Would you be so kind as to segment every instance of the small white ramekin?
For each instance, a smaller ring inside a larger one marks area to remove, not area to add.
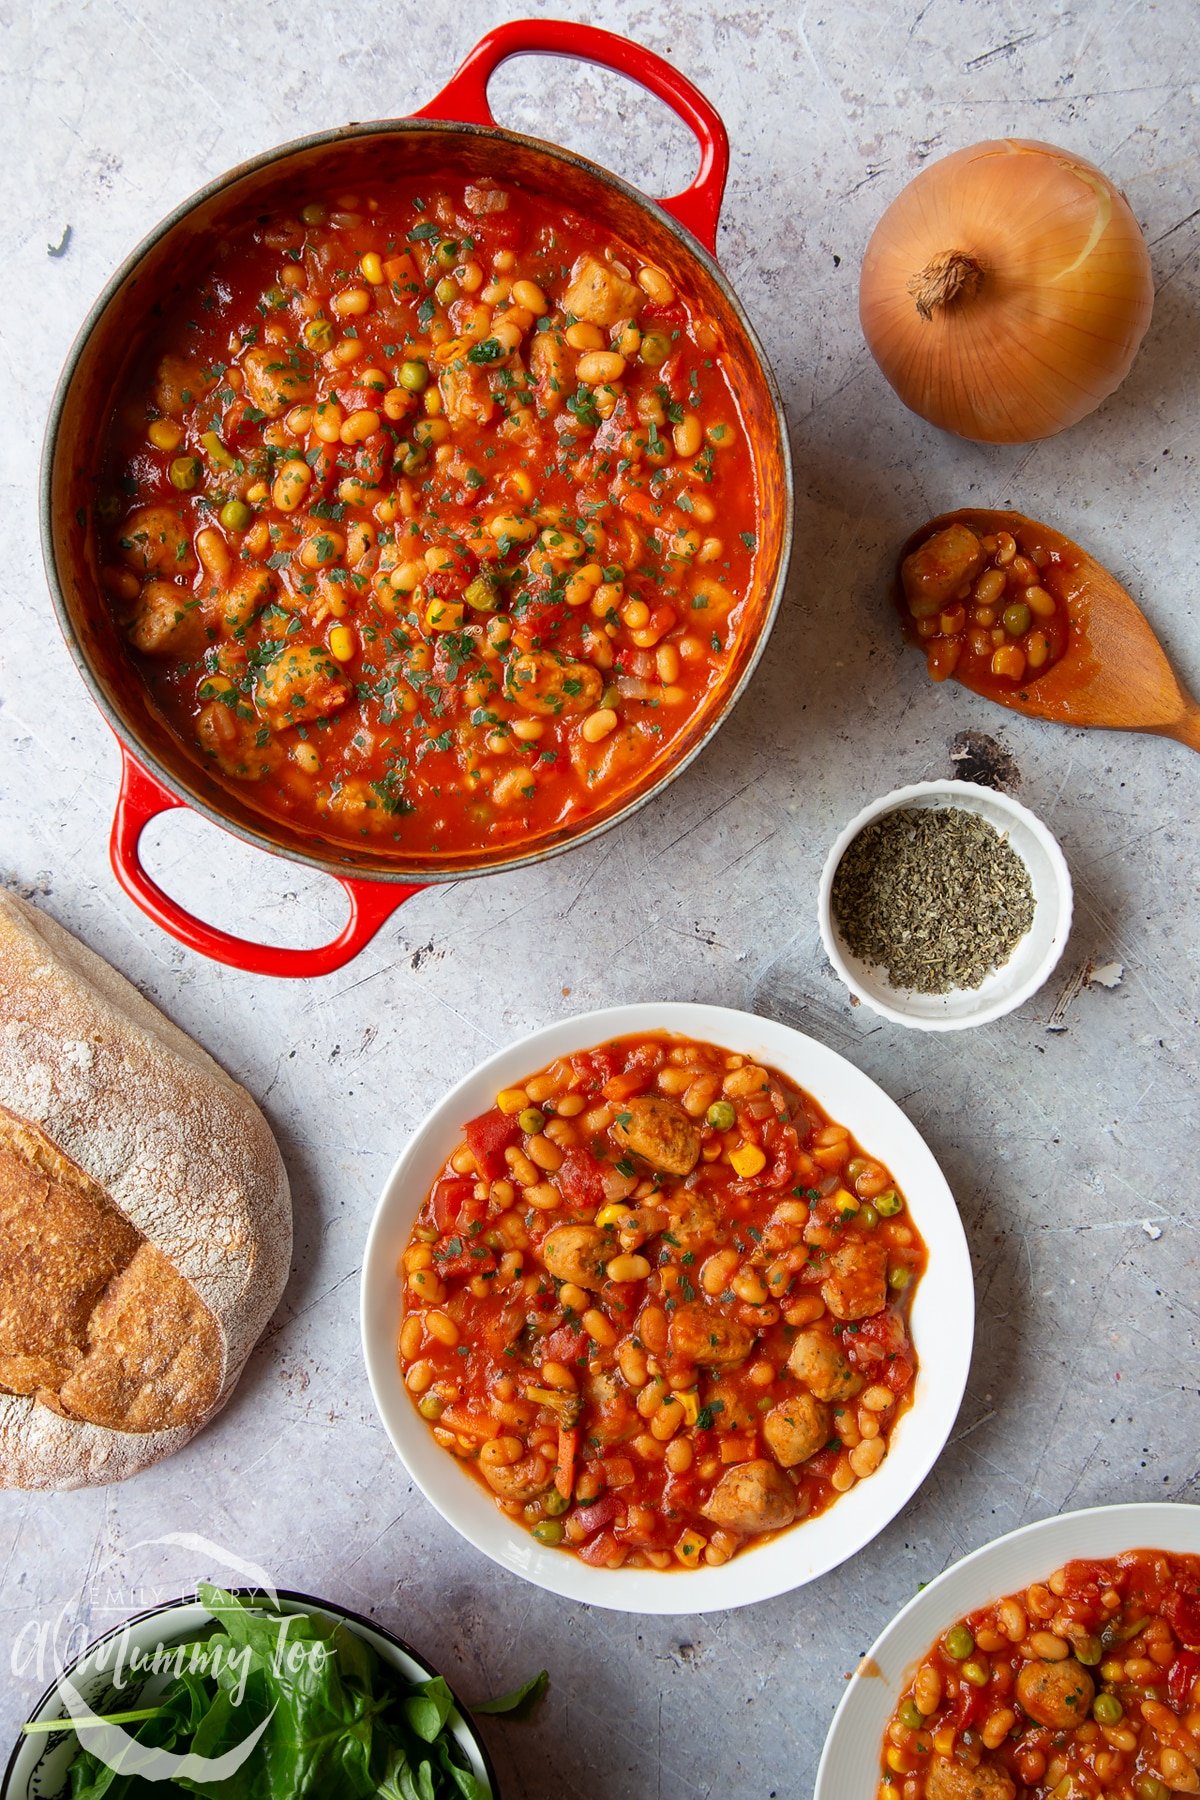
[[[925,1031],[951,1031],[990,1022],[1020,1006],[1043,986],[1060,960],[1070,932],[1073,909],[1072,882],[1059,842],[1030,810],[1006,794],[968,781],[942,780],[914,784],[892,792],[868,805],[851,820],[835,841],[825,862],[819,886],[818,921],[824,949],[837,975],[858,999],[890,1021]],[[978,814],[1004,836],[1029,871],[1035,907],[1033,924],[1005,964],[989,974],[977,989],[956,989],[944,995],[929,995],[891,985],[884,970],[855,957],[842,938],[832,914],[831,893],[836,872],[849,845],[870,822],[892,811],[952,806]]]

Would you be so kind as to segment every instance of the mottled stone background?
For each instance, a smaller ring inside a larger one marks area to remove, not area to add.
[[[3,671],[0,675],[1,875],[106,954],[264,1100],[293,1174],[298,1256],[285,1304],[225,1416],[187,1451],[123,1489],[0,1501],[0,1639],[81,1600],[83,1624],[95,1627],[204,1573],[195,1556],[137,1548],[167,1530],[196,1531],[244,1550],[286,1583],[378,1613],[477,1698],[546,1664],[554,1686],[535,1723],[488,1728],[510,1800],[808,1797],[823,1736],[854,1659],[916,1585],[995,1533],[1070,1505],[1197,1496],[1196,757],[1166,740],[1071,732],[1007,717],[952,685],[935,690],[898,643],[884,594],[889,558],[916,522],[950,505],[1012,503],[1082,539],[1138,594],[1185,677],[1200,687],[1196,494],[1199,54],[1190,0],[1077,5],[941,0],[894,4],[556,5],[641,38],[699,83],[726,117],[735,154],[718,250],[766,344],[789,405],[797,473],[797,550],[785,610],[754,686],[714,745],[665,797],[595,845],[541,868],[419,895],[349,970],[303,987],[247,978],[178,950],[120,896],[106,864],[117,750],[75,676],[50,612],[37,546],[34,471],[56,372],[88,304],[116,263],[171,205],[240,158],[315,127],[403,112],[427,100],[499,10],[494,4],[176,0],[3,1],[2,336]],[[643,1621],[572,1606],[525,1586],[462,1545],[406,1480],[375,1420],[357,1349],[356,1272],[374,1198],[405,1134],[453,1078],[512,1036],[577,1008],[669,996],[729,1002],[794,1022],[855,1059],[909,1111],[944,1164],[972,1240],[980,1317],[973,1376],[953,1442],[913,1505],[853,1564],[777,1602],[717,1617]],[[1131,377],[1111,403],[1061,441],[995,451],[946,438],[903,411],[866,354],[856,320],[856,273],[865,241],[884,205],[932,155],[1006,132],[1051,139],[1095,159],[1124,187],[1148,235],[1159,293],[1154,323]],[[1059,834],[1076,880],[1077,924],[1056,982],[1016,1015],[970,1035],[930,1040],[853,1010],[822,958],[814,923],[815,880],[831,836],[867,798],[901,782],[951,773],[950,744],[972,728],[1000,738],[1020,770],[1020,793]],[[690,140],[660,106],[615,78],[540,59],[501,71],[492,94],[501,121],[573,145],[657,193],[682,186],[691,168]],[[330,935],[341,915],[335,887],[177,814],[152,833],[151,864],[174,892],[219,921],[294,943]],[[1,1741],[41,1686],[31,1671],[0,1680]],[[1112,990],[1083,979],[1088,961],[1124,966]]]

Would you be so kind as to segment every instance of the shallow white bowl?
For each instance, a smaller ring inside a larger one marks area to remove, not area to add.
[[[361,1288],[362,1341],[370,1383],[383,1423],[408,1472],[437,1510],[462,1536],[504,1568],[550,1591],[591,1604],[643,1614],[697,1613],[731,1608],[779,1595],[820,1576],[860,1550],[885,1527],[918,1488],[946,1443],[964,1391],[973,1340],[974,1295],[968,1250],[955,1203],[938,1165],[914,1126],[880,1088],[841,1056],[788,1027],[738,1011],[688,1002],[613,1007],[562,1021],[530,1035],[480,1065],[441,1100],[403,1150],[382,1192],[367,1240]],[[838,1500],[827,1512],[735,1557],[723,1567],[673,1571],[598,1569],[565,1552],[542,1546],[525,1529],[501,1512],[469,1472],[437,1444],[402,1386],[397,1351],[402,1291],[396,1268],[420,1206],[469,1119],[493,1105],[497,1090],[516,1084],[556,1059],[613,1039],[644,1031],[668,1031],[716,1044],[776,1068],[809,1093],[894,1174],[929,1250],[929,1266],[913,1301],[912,1332],[920,1363],[914,1404],[901,1419],[881,1471]]]
[[[118,1711],[137,1703],[131,1686],[116,1688],[113,1678],[114,1641],[124,1637],[126,1665],[135,1651],[149,1657],[159,1645],[167,1648],[194,1636],[212,1621],[212,1614],[195,1598],[183,1598],[135,1615],[93,1641],[63,1672],[94,1712]],[[18,1738],[0,1784],[1,1800],[66,1800],[66,1772],[78,1746],[74,1737],[39,1733]],[[396,1671],[409,1683],[425,1682],[437,1673],[402,1640],[355,1612],[301,1593],[278,1589],[276,1595],[280,1612],[318,1614],[344,1622],[370,1645],[384,1665]],[[472,1720],[456,1705],[446,1726],[465,1753],[471,1770],[493,1800],[499,1800],[499,1790],[487,1750]],[[64,1717],[63,1697],[54,1681],[29,1715],[30,1722]]]
[[[1081,1510],[1027,1525],[982,1547],[953,1565],[915,1596],[882,1632],[853,1675],[832,1722],[818,1770],[813,1800],[868,1800],[878,1791],[883,1736],[912,1670],[943,1632],[966,1614],[1047,1577],[1069,1559],[1112,1557],[1128,1549],[1155,1548],[1171,1552],[1200,1553],[1200,1506],[1152,1501]]]
[[[1022,1005],[1046,982],[1061,957],[1071,927],[1073,904],[1071,877],[1058,842],[1032,811],[1005,794],[970,782],[947,780],[914,784],[894,791],[865,807],[842,831],[828,854],[819,885],[818,920],[823,946],[835,971],[851,992],[884,1018],[921,1030],[950,1031],[989,1022]],[[831,893],[835,873],[850,843],[873,820],[894,810],[952,806],[977,813],[1006,838],[1029,871],[1035,905],[1034,923],[1003,966],[991,973],[978,988],[931,996],[891,985],[884,971],[860,960],[845,945],[832,914]]]

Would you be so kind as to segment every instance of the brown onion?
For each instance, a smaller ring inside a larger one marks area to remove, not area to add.
[[[962,436],[989,442],[1024,442],[1052,435],[1078,422],[1110,395],[1126,375],[1149,323],[1153,301],[1152,273],[1144,237],[1126,200],[1098,168],[1068,153],[1039,142],[1012,139],[986,142],[951,154],[922,171],[886,210],[868,245],[860,280],[860,317],[867,342],[887,380],[908,407],[933,423]]]

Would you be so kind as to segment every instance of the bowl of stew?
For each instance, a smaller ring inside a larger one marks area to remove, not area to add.
[[[72,352],[51,413],[43,467],[43,546],[61,624],[80,671],[125,750],[126,772],[112,852],[121,883],[162,927],[217,958],[272,973],[317,973],[345,960],[413,890],[428,883],[518,866],[578,843],[646,801],[693,758],[744,687],[762,651],[783,590],[792,527],[789,460],[782,404],[750,324],[711,254],[729,154],[722,124],[707,101],[666,63],[611,33],[549,21],[505,24],[486,36],[445,91],[419,115],[312,136],[251,161],[188,200],[136,250],[100,297]],[[702,168],[690,189],[659,205],[584,158],[495,126],[486,101],[487,76],[506,55],[545,49],[618,67],[668,100],[698,135]],[[191,917],[140,865],[136,843],[149,816],[185,803],[255,844],[338,876],[349,888],[354,916],[335,946],[304,953],[243,944]]]
[[[1197,1791],[1200,1714],[1200,1507],[1156,1502],[1098,1507],[1036,1522],[980,1548],[946,1570],[911,1600],[881,1634],[851,1679],[831,1726],[818,1772],[814,1800],[841,1800],[849,1794],[896,1800],[1036,1800],[1086,1794],[1093,1800],[1160,1800]]]
[[[778,1023],[720,1007],[670,1003],[612,1008],[550,1025],[488,1059],[439,1102],[400,1155],[377,1206],[365,1253],[361,1299],[364,1356],[378,1411],[407,1472],[458,1533],[502,1566],[551,1591],[599,1605],[653,1614],[717,1610],[771,1597],[812,1580],[863,1548],[913,1495],[945,1443],[963,1394],[973,1335],[973,1286],[963,1230],[947,1184],[916,1129],[874,1083],[835,1052]]]

